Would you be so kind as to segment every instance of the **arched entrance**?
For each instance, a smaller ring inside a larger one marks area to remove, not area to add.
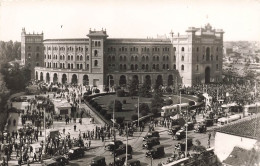
[[[59,74],[55,73],[53,75],[53,82],[56,83],[58,82],[58,75]]]
[[[156,81],[156,85],[158,86],[163,85],[163,79],[161,75],[158,75]]]
[[[206,67],[205,72],[205,84],[211,83],[210,82],[210,67]]]
[[[173,77],[174,76],[170,75],[168,77],[168,86],[172,86],[173,84]]]
[[[40,81],[43,81],[43,73],[41,71],[40,76]]]
[[[35,77],[37,81],[38,79],[38,72],[36,70],[36,74]]]
[[[150,90],[151,86],[151,79],[150,75],[146,75],[145,77],[144,84],[147,84],[149,87]]]
[[[84,87],[85,85],[89,85],[89,80],[88,75],[84,75],[83,78],[83,83]]]
[[[73,73],[71,83],[73,84],[77,84],[78,80],[77,81],[77,76],[78,75],[74,74]]]
[[[62,76],[62,84],[68,83],[67,82],[67,76],[68,75],[64,74]]]
[[[50,76],[48,72],[46,75],[46,82],[49,83],[50,81]]]
[[[126,85],[126,76],[125,75],[121,75],[119,81],[119,85],[121,86]]]
[[[114,80],[112,75],[108,75],[107,78],[107,86],[111,86],[110,87],[114,85]]]

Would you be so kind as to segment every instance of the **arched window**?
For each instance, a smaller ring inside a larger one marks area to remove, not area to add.
[[[148,55],[147,57],[146,55],[146,61],[150,60],[149,59]]]
[[[163,61],[165,61],[165,56],[163,56]]]
[[[198,71],[199,70],[199,66],[197,64],[196,66],[196,70]]]
[[[154,70],[156,66],[154,65],[156,64],[153,64],[153,68]]]
[[[146,64],[146,70],[149,70],[149,66],[150,65]]]
[[[174,59],[176,62],[176,56],[174,54]]]
[[[173,51],[176,51],[176,47],[175,48],[174,46]]]
[[[159,64],[157,64],[156,67],[157,71],[159,68]]]
[[[95,60],[94,62],[94,66],[98,66],[98,60]]]
[[[142,61],[145,61],[145,57],[143,55],[142,57]]]
[[[71,69],[73,69],[73,64],[71,64]]]
[[[184,56],[182,56],[181,60],[184,61]]]
[[[136,55],[135,57],[135,61],[138,61],[138,57]]]
[[[216,60],[218,60],[218,55],[216,55]]]
[[[96,50],[94,50],[94,56],[98,56],[98,51]]]
[[[218,51],[218,46],[216,49],[217,53]]]
[[[70,56],[68,56],[68,60],[70,60]]]
[[[70,64],[68,64],[68,69],[70,69]]]
[[[101,46],[101,42],[99,40],[98,42],[98,46]]]
[[[120,69],[121,71],[122,69],[122,65],[121,63],[119,67]]]
[[[122,56],[120,56],[120,61],[122,61]]]
[[[208,46],[206,49],[206,61],[209,61],[210,59],[210,48]]]
[[[184,51],[185,50],[183,46],[181,49],[181,51]]]
[[[135,70],[138,70],[138,66],[139,65],[135,64]]]
[[[199,47],[197,47],[197,52],[199,52]]]
[[[134,65],[132,63],[131,68],[131,70],[134,70]]]
[[[80,63],[80,69],[84,68],[83,67],[82,63],[81,65]]]
[[[95,48],[97,45],[97,41],[94,42]]]
[[[168,61],[169,60],[169,56],[166,56],[166,60]]]
[[[65,56],[63,54],[63,60],[65,60]]]
[[[174,64],[173,67],[174,70],[176,70],[176,64]]]
[[[83,60],[83,56],[81,54],[80,59],[81,60]]]
[[[184,65],[181,65],[181,70],[184,70]]]
[[[159,61],[159,56],[157,56],[157,61]]]
[[[154,55],[153,57],[153,61],[155,61],[156,57]]]
[[[142,70],[146,69],[145,68],[145,65],[143,63],[142,65]]]
[[[134,57],[132,55],[131,57],[131,61],[134,61]]]
[[[167,63],[166,65],[166,69],[169,69],[169,65]]]
[[[87,56],[87,60],[89,60],[89,56]]]
[[[211,60],[213,60],[213,55],[211,55]]]
[[[79,60],[79,56],[77,54],[77,62]]]
[[[71,56],[71,60],[73,60],[73,56]]]

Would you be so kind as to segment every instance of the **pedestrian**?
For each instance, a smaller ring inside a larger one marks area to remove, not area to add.
[[[34,153],[33,160],[34,162],[34,160],[37,161],[36,157],[36,153]]]
[[[89,148],[91,145],[91,140],[89,140]]]
[[[74,131],[76,131],[76,125],[74,125]]]
[[[211,138],[211,132],[209,132],[208,137],[209,141]]]

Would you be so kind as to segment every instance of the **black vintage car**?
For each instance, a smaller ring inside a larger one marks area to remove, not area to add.
[[[114,154],[115,152],[115,156],[118,156],[126,153],[126,144],[123,144],[119,146],[115,151],[114,153],[112,150],[111,154]],[[131,146],[132,145],[127,145],[127,154],[132,154],[133,150]]]
[[[175,135],[178,130],[180,130],[181,126],[179,125],[174,125],[176,126],[172,126],[172,128],[168,130],[168,134],[171,135]]]
[[[159,138],[157,137],[150,137],[152,138],[148,138],[146,142],[143,144],[143,148],[146,149],[151,149],[152,147],[160,144]]]
[[[195,129],[194,128],[194,123],[192,122],[188,122],[182,127],[183,131],[184,129],[185,131],[187,126],[188,131],[191,130]]]
[[[164,148],[162,145],[159,145],[155,146],[150,150],[147,152],[146,153],[146,157],[152,157],[153,159],[158,158],[160,158],[164,156],[165,155]]]
[[[97,156],[91,160],[91,164],[88,166],[106,166],[106,164],[105,157],[101,156]]]
[[[206,119],[202,122],[207,126],[205,127],[213,126],[214,124],[214,119]]]
[[[183,131],[182,129],[178,131],[177,131],[175,135],[173,137],[174,140],[180,140],[186,137],[186,133],[184,129]]]
[[[208,130],[207,129],[206,125],[202,124],[198,125],[194,130],[194,132],[200,133],[204,133]]]
[[[66,156],[66,159],[70,160],[82,157],[84,156],[84,149],[79,147],[75,147],[71,149],[70,149]]]
[[[117,156],[115,160],[115,165],[114,162],[110,163],[109,166],[115,166],[113,165],[118,166],[123,166],[125,162],[126,158],[126,154],[122,154],[122,155]],[[132,155],[131,154],[127,154],[127,158],[128,160],[132,159]]]
[[[128,160],[127,165],[128,166],[141,166],[141,162],[139,160],[135,159],[130,159],[132,160]]]
[[[146,141],[148,138],[153,137],[158,137],[159,139],[160,136],[158,131],[150,131],[150,133],[149,131],[145,137],[143,137],[143,141]]]
[[[186,140],[185,140],[181,142],[179,142],[179,143],[175,145],[175,149],[182,151],[185,151],[186,145]],[[187,149],[191,149],[190,148],[192,145],[193,147],[192,138],[188,138],[187,141]]]
[[[121,144],[122,146],[123,142],[119,140],[114,141],[116,142],[111,142],[107,145],[105,146],[105,150],[112,151],[115,149],[117,149]]]
[[[69,160],[63,156],[57,156],[53,157],[53,161],[54,160],[58,162],[60,166],[64,166],[69,164]]]

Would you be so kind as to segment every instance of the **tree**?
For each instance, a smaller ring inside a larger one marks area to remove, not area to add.
[[[139,90],[139,96],[144,97],[149,97],[150,96],[150,92],[149,92],[151,88],[151,86],[149,84],[149,80],[147,79],[145,79],[145,81],[142,86]]]
[[[131,117],[131,120],[134,121],[138,119],[138,115],[137,114],[133,114]]]
[[[115,120],[116,118],[116,123],[120,124],[121,125],[124,121],[125,118],[123,117],[116,117]]]
[[[120,101],[116,100],[114,101],[116,102],[112,101],[110,102],[109,106],[109,110],[112,111],[113,111],[114,108],[115,110],[115,112],[119,112],[122,111],[122,103]]]
[[[139,106],[139,111],[142,112],[143,111],[147,113],[150,112],[150,108],[149,108],[148,104],[145,103],[141,103]]]
[[[170,99],[167,99],[166,102],[167,107],[168,105],[172,105],[173,103],[174,102]]]
[[[133,78],[129,86],[129,95],[132,96],[136,95],[137,94],[138,84],[138,80],[134,78]]]

